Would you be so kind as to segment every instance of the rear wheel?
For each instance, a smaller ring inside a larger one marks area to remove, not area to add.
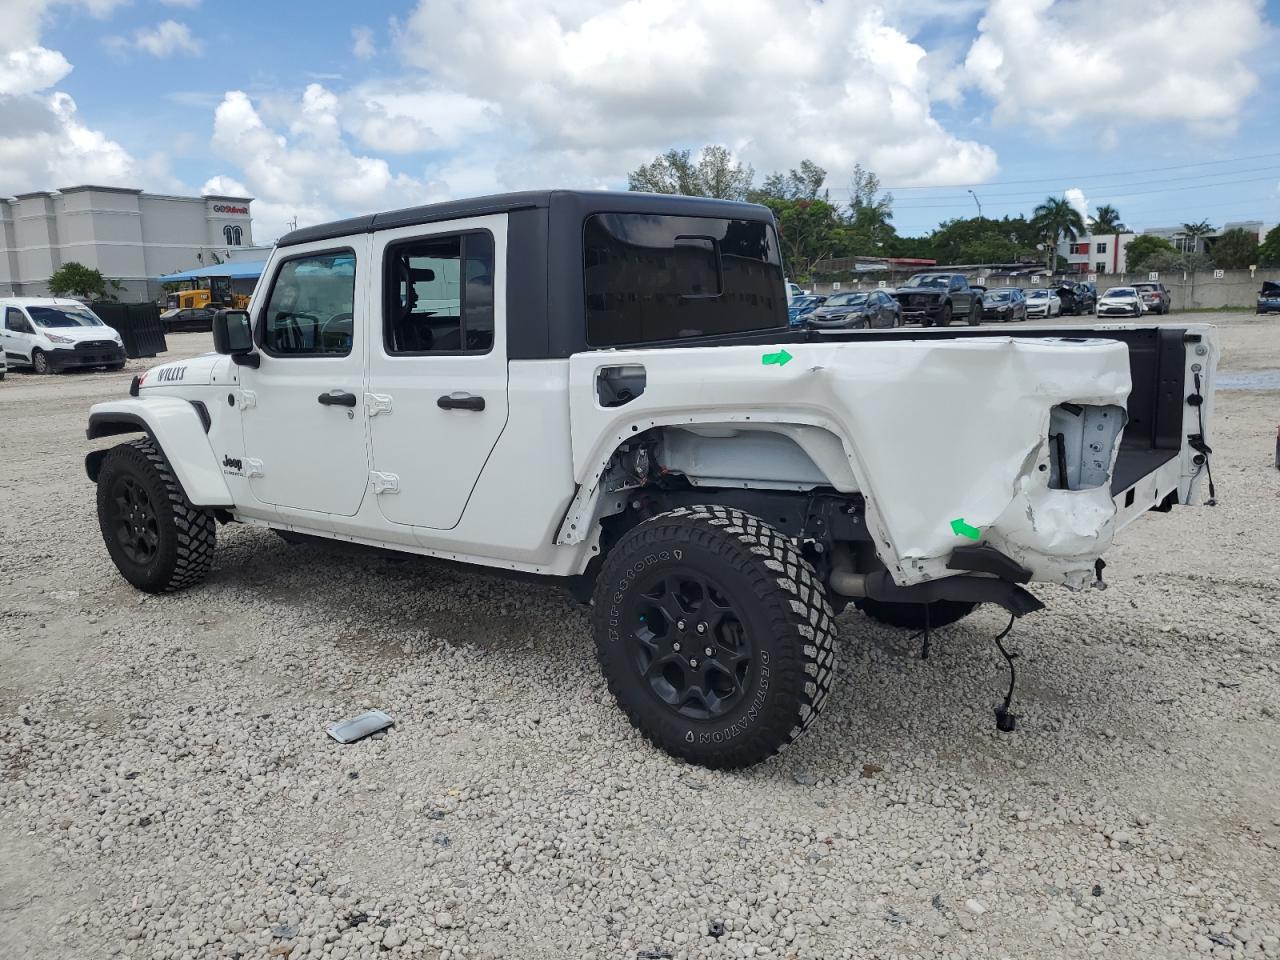
[[[111,449],[103,460],[98,477],[97,504],[100,529],[109,554],[124,578],[143,591],[158,593],[175,591],[197,583],[209,572],[215,543],[215,523],[212,515],[190,503],[160,451],[150,439],[138,439]]]
[[[742,768],[769,758],[801,735],[821,709],[833,681],[835,628],[826,595],[815,573],[790,540],[756,517],[724,506],[695,506],[664,513],[630,530],[610,552],[598,577],[593,598],[593,623],[597,653],[610,690],[634,726],[658,747],[678,758],[712,768]]]
[[[978,606],[975,602],[952,600],[937,600],[927,604],[886,602],[867,598],[854,600],[854,605],[871,619],[893,626],[911,629],[924,629],[926,609],[930,628],[939,628],[955,623],[969,615]]]
[[[50,367],[48,359],[45,353],[38,348],[34,348],[31,357],[31,362],[33,370],[36,374],[44,375],[50,373]]]

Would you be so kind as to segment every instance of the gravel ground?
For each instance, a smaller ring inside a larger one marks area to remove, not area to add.
[[[607,697],[592,656],[585,612],[555,589],[509,582],[429,564],[288,546],[265,530],[225,526],[210,580],[181,596],[142,597],[117,577],[101,544],[82,462],[87,405],[125,392],[136,361],[122,374],[12,375],[0,388],[0,931],[9,957],[525,957],[1280,957],[1280,649],[1275,597],[1280,583],[1280,474],[1271,465],[1280,391],[1220,392],[1213,440],[1220,506],[1147,516],[1127,529],[1110,557],[1107,592],[1040,589],[1050,608],[1017,624],[1011,639],[1021,652],[1017,734],[997,734],[991,716],[1006,676],[989,640],[1004,621],[986,610],[940,633],[926,662],[904,635],[848,611],[840,620],[842,666],[822,721],[789,752],[744,774],[713,773],[669,760],[640,739]],[[1280,320],[1219,313],[1227,370],[1280,369]],[[399,721],[385,737],[341,747],[324,736],[325,723],[379,707]],[[207,334],[171,337],[171,358],[207,350]]]

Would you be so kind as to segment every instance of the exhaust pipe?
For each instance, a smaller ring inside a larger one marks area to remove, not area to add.
[[[828,580],[831,589],[836,593],[842,596],[854,598],[866,598],[866,574],[854,572],[847,550],[836,552]]]

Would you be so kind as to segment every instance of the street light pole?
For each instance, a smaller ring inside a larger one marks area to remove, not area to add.
[[[967,190],[974,199],[978,210],[978,218],[982,220],[982,209],[980,201],[976,194],[971,188]]]

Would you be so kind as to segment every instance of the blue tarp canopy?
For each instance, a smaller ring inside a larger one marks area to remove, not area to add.
[[[264,269],[266,261],[245,261],[220,264],[159,277],[158,280],[168,282],[194,280],[211,277],[229,277],[233,279],[256,279],[260,277]]]

